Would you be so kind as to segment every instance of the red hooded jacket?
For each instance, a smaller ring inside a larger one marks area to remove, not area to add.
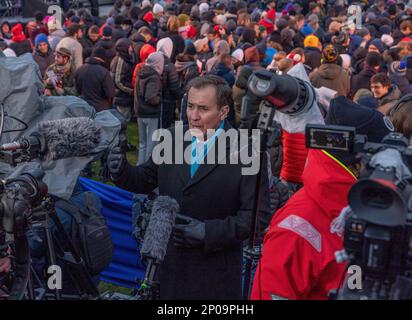
[[[263,254],[256,271],[251,298],[271,300],[280,299],[326,299],[330,290],[338,288],[343,278],[346,265],[335,261],[335,252],[343,249],[343,239],[338,235],[330,231],[331,223],[348,203],[347,197],[349,189],[356,181],[355,176],[342,164],[326,152],[319,150],[310,150],[303,175],[303,186],[272,219],[269,230],[265,236],[263,246]]]

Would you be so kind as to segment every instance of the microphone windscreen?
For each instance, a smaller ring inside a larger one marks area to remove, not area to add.
[[[53,160],[74,157],[79,157],[88,155],[100,144],[100,128],[97,127],[94,120],[86,117],[76,117],[57,120],[40,122],[38,125],[38,133],[44,138],[47,148],[49,157]]]
[[[175,222],[176,215],[179,211],[179,206],[175,199],[167,196],[159,196],[154,200],[150,220],[147,228],[145,234],[142,246],[140,251],[142,256],[158,260],[159,262],[163,261],[165,255],[167,250],[167,247]]]

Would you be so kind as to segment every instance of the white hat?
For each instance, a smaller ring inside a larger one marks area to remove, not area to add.
[[[227,19],[225,18],[227,17],[221,14],[219,15],[217,15],[215,19],[216,24],[223,26],[226,22]]]
[[[233,58],[241,62],[243,62],[244,56],[244,51],[241,49],[237,49],[231,54],[232,58]]]
[[[164,10],[162,6],[160,4],[156,3],[153,7],[153,14],[156,14],[164,12]]]
[[[209,5],[206,3],[201,3],[199,6],[199,11],[200,15],[201,15],[209,10]]]
[[[388,47],[391,47],[393,45],[394,41],[393,37],[387,34],[383,34],[381,37],[381,41]]]
[[[151,2],[148,0],[143,0],[141,7],[142,9],[148,7],[152,6],[151,5]]]

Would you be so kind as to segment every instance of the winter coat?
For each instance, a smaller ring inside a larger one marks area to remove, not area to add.
[[[311,70],[313,70],[317,68],[321,65],[322,54],[320,50],[318,48],[314,47],[305,47],[304,52],[305,60],[305,64],[311,68]]]
[[[169,242],[165,258],[160,266],[159,279],[161,284],[160,291],[160,299],[209,299],[216,300],[241,298],[242,276],[243,243],[248,238],[254,197],[253,191],[256,186],[256,179],[254,175],[242,175],[241,170],[242,164],[230,164],[230,144],[227,143],[227,157],[225,161],[216,160],[214,164],[200,164],[199,169],[194,176],[190,178],[190,166],[184,160],[183,164],[154,164],[151,157],[143,166],[127,165],[119,179],[115,181],[116,185],[132,192],[146,194],[158,187],[159,194],[174,198],[179,204],[181,213],[188,216],[205,222],[205,242],[203,246],[189,249],[181,249],[174,246],[173,241]],[[191,141],[184,141],[184,139],[175,139],[174,129],[170,129],[173,141],[170,150],[176,152],[190,148]],[[269,205],[268,192],[262,192],[259,216],[269,215]],[[267,170],[263,170],[262,190],[268,190]],[[230,125],[225,121],[224,130],[230,130]],[[189,128],[183,126],[183,133]],[[172,159],[176,159],[177,155],[173,154]]]
[[[64,30],[57,30],[49,34],[48,39],[50,46],[50,47],[54,52],[59,42],[65,37],[65,33]]]
[[[391,85],[391,86],[388,93],[384,96],[378,99],[378,106],[379,104],[378,110],[384,114],[387,115],[388,113],[396,103],[401,97],[401,93],[399,89],[396,85]]]
[[[107,69],[110,69],[110,66],[112,61],[116,55],[115,45],[113,41],[111,40],[105,39],[101,39],[95,43],[95,48],[103,48],[105,51],[105,56],[104,61],[105,59],[105,65]]]
[[[137,34],[132,35],[131,39],[133,43],[133,60],[135,64],[137,64],[141,62],[140,59],[140,51],[142,47],[146,44],[146,40],[142,35],[135,33]]]
[[[209,73],[209,74],[213,74],[218,76],[224,79],[231,88],[234,84],[236,79],[235,78],[235,74],[233,70],[222,63],[217,63],[213,68]]]
[[[176,63],[176,56],[184,51],[185,46],[185,42],[183,38],[180,36],[178,32],[166,32],[161,35],[161,38],[165,38],[168,37],[172,40],[173,44],[173,48],[172,53],[170,59],[172,63]]]
[[[391,74],[393,75],[389,75],[389,77],[391,81],[391,83],[395,84],[399,89],[403,96],[404,95],[412,92],[411,87],[410,89],[410,84],[406,76]]]
[[[54,63],[55,59],[53,53],[51,49],[48,50],[47,54],[45,54],[41,53],[37,48],[33,54],[33,57],[34,61],[38,64],[42,78],[44,78],[45,74],[46,71],[49,66]]]
[[[96,43],[97,42],[93,42],[86,34],[80,41],[81,46],[82,44],[83,52],[83,61],[84,61],[91,56],[93,50]]]
[[[122,39],[116,43],[116,47],[117,55],[113,60],[110,68],[111,76],[114,82],[116,88],[115,93],[115,97],[113,103],[116,106],[120,106],[131,107],[133,104],[133,95],[134,91],[132,87],[132,83],[133,67],[132,58],[128,52],[129,45],[131,44],[130,40],[126,39]]]
[[[151,67],[147,65],[143,65],[139,71],[136,81],[135,94],[135,109],[137,109],[137,116],[140,118],[159,118],[161,113],[161,94],[162,90],[161,79],[160,75]]]
[[[376,74],[376,72],[373,68],[367,67],[366,67],[358,74],[352,76],[351,81],[350,97],[353,97],[359,89],[366,89],[370,90],[370,80],[372,76]]]
[[[18,57],[26,53],[32,53],[33,51],[31,43],[28,39],[27,39],[20,42],[12,42],[9,44],[9,48],[13,50],[15,53],[17,57]]]
[[[175,66],[168,57],[164,56],[164,69],[161,77],[162,79],[162,102],[168,104],[175,104],[177,99],[180,95],[179,86],[179,77]]]
[[[97,113],[98,112],[112,108],[112,103],[115,93],[115,87],[109,71],[106,66],[105,62],[93,57],[86,59],[85,64],[78,69],[75,75],[76,83],[76,87],[80,97],[96,109]]]
[[[53,71],[56,76],[58,76],[61,82],[61,85],[64,91],[63,95],[68,96],[77,96],[77,92],[75,84],[75,70],[71,62],[68,63],[70,70],[66,73],[62,74],[62,68],[54,64],[51,65],[47,68],[44,79],[45,81],[49,78],[48,73],[49,70]],[[46,84],[45,88],[51,91],[52,96],[57,96],[59,95],[55,89],[53,85]]]
[[[356,178],[344,167],[323,151],[313,149],[309,151],[306,167],[303,174],[304,187],[297,192],[276,214],[271,221],[269,229],[265,236],[263,244],[263,255],[256,270],[251,297],[253,299],[275,300],[280,299],[327,299],[330,290],[338,288],[341,280],[345,273],[345,263],[336,263],[335,252],[343,250],[343,243],[342,234],[331,233],[331,223],[348,203],[348,192],[352,185],[356,182]]]
[[[330,63],[325,63],[315,70],[310,73],[309,78],[314,87],[319,88],[323,86],[331,89],[337,91],[337,94],[340,95],[346,96],[349,94],[350,84],[349,77],[346,71],[340,66],[336,64]]]

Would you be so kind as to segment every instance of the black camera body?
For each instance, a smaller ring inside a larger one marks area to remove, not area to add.
[[[348,284],[349,274],[345,280],[343,287],[339,290],[338,299],[412,299],[412,150],[409,146],[409,142],[402,134],[393,132],[387,135],[381,143],[368,142],[366,136],[357,135],[355,128],[339,126],[308,125],[306,129],[306,143],[308,148],[344,152],[359,156],[366,165],[358,182],[353,185],[348,194],[350,209],[352,213],[346,220],[344,230],[344,251],[337,254],[337,260],[348,260],[348,266],[357,266],[361,272],[362,279],[360,288],[350,288]]]

